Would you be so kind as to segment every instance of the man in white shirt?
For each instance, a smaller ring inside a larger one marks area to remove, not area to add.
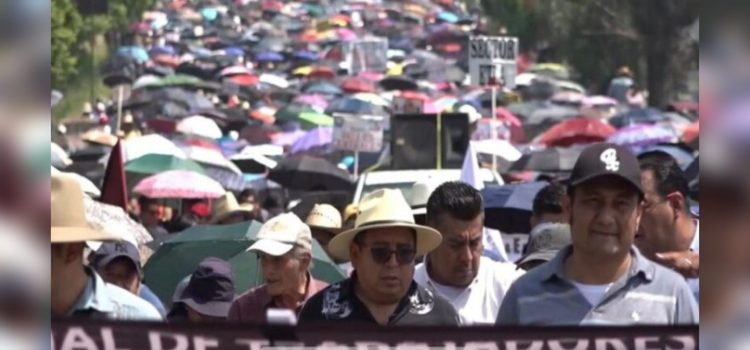
[[[442,233],[443,240],[440,246],[426,256],[424,262],[416,267],[414,279],[423,286],[446,298],[458,312],[462,325],[487,324],[494,323],[503,298],[510,285],[524,272],[511,263],[500,263],[483,256],[483,233],[484,211],[482,198],[479,192],[468,184],[461,182],[447,182],[438,187],[430,196],[427,205],[426,224]]]
[[[672,156],[660,151],[646,152],[638,158],[641,170],[641,180],[644,192],[644,208],[638,232],[634,243],[646,257],[668,267],[676,270],[685,276],[697,300],[699,295],[698,271],[699,267],[699,221],[691,214],[688,198],[689,193],[688,182],[682,170]]]

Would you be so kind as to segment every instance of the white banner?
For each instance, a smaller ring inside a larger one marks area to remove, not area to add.
[[[380,116],[362,116],[340,115],[334,115],[333,147],[340,150],[367,152],[378,152],[382,150],[383,142],[384,118]]]
[[[387,69],[388,55],[387,57],[388,47],[388,39],[379,37],[368,37],[352,41],[343,43],[342,50],[344,60],[347,64],[350,74],[356,74],[364,71],[383,72]]]
[[[490,85],[492,81],[507,88],[515,88],[516,64],[516,59],[518,55],[518,39],[514,37],[492,37],[480,36],[478,37],[472,37],[469,48],[469,68],[472,85],[485,86]]]

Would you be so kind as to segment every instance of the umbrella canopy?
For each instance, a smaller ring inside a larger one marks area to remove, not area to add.
[[[114,233],[118,236],[123,237],[135,245],[140,246],[152,241],[152,237],[142,225],[134,220],[120,207],[99,202],[88,197],[84,197],[84,203],[87,222],[91,225],[98,229]]]
[[[508,233],[529,233],[531,230],[530,220],[532,213],[534,199],[536,195],[548,183],[544,182],[528,182],[530,183],[512,184],[501,186],[490,186],[482,190],[482,195],[485,205],[485,226],[499,230]]]
[[[297,190],[351,190],[353,185],[353,180],[348,172],[339,168],[330,162],[324,159],[305,156],[299,157],[292,157],[281,160],[276,167],[270,171],[268,178],[287,188]]]
[[[148,281],[149,286],[165,304],[169,305],[173,291],[180,281],[191,274],[200,261],[207,257],[217,257],[230,261],[235,279],[234,284],[236,293],[240,294],[263,283],[260,274],[257,255],[246,251],[257,239],[257,234],[262,225],[257,222],[253,221],[231,225],[209,226],[195,226],[172,236],[162,244],[144,267],[145,280]],[[314,277],[330,283],[334,283],[345,278],[345,274],[330,260],[317,242],[313,240],[312,252],[313,258],[313,266],[311,273]]]
[[[333,133],[333,127],[319,127],[321,128],[316,128],[308,132],[294,143],[291,148],[291,152],[292,154],[311,150],[317,148],[328,146],[332,143]]]
[[[340,113],[358,115],[387,115],[383,107],[352,97],[344,97],[331,101],[331,102],[325,112],[328,114]]]
[[[621,128],[629,125],[640,124],[651,124],[661,122],[666,120],[666,116],[660,111],[654,108],[632,108],[625,112],[617,115],[616,115],[609,119],[609,123],[617,128]]]
[[[685,143],[689,144],[693,143],[697,141],[699,137],[700,127],[699,121],[695,121],[695,122],[689,125],[684,131],[682,135],[682,139]]]
[[[298,121],[300,114],[307,112],[316,112],[313,108],[301,103],[291,103],[275,112],[275,117],[277,122],[294,121]]]
[[[692,152],[683,145],[677,144],[659,144],[661,145],[651,146],[646,148],[641,151],[639,155],[651,152],[657,151],[666,153],[673,157],[677,162],[680,167],[684,170],[696,159]]]
[[[203,174],[204,170],[199,164],[191,160],[175,157],[175,156],[159,154],[148,154],[128,162],[125,165],[125,170],[130,173],[147,174],[155,174],[172,170],[185,170]]]
[[[326,114],[313,112],[304,112],[299,115],[299,119],[302,123],[302,127],[307,130],[319,127],[330,126],[334,126],[334,118]]]
[[[226,191],[218,182],[204,175],[192,171],[178,170],[172,170],[159,173],[142,180],[134,187],[133,192],[152,198],[218,198],[224,195]]]
[[[400,90],[418,90],[419,88],[417,83],[412,79],[408,77],[402,76],[390,76],[392,77],[387,77],[381,80],[379,84],[383,89],[387,91]]]
[[[171,156],[178,158],[187,158],[183,151],[178,148],[173,142],[158,134],[151,134],[135,138],[131,138],[124,141],[124,161],[127,162],[149,154],[159,154]]]
[[[372,104],[377,106],[386,107],[390,106],[390,102],[381,96],[374,93],[358,93],[352,96],[352,97]]]
[[[554,147],[530,152],[525,154],[511,166],[510,171],[533,171],[550,173],[567,172],[571,172],[580,154],[585,146],[574,146],[572,147]]]
[[[263,52],[256,54],[256,61],[261,62],[280,62],[284,60],[284,58],[280,53],[276,52],[268,51],[270,52]]]
[[[333,96],[342,94],[342,90],[334,84],[326,81],[319,81],[321,82],[316,82],[308,85],[302,88],[302,91],[306,94],[317,94],[327,96]]]
[[[55,143],[51,143],[51,165],[56,168],[61,169],[65,168],[73,163],[68,155],[59,145]]]
[[[537,142],[550,146],[568,146],[576,144],[599,142],[603,141],[616,132],[614,128],[608,124],[598,119],[578,118],[574,118],[562,122],[554,126],[540,136]]]
[[[241,174],[240,169],[233,163],[224,157],[224,156],[219,150],[212,148],[207,148],[196,146],[186,146],[182,148],[189,159],[193,160],[202,165],[207,166],[222,168],[239,175]]]
[[[177,131],[186,135],[190,135],[202,137],[209,139],[218,139],[222,137],[223,133],[215,121],[204,116],[196,115],[184,119],[177,124],[176,129]]]
[[[267,171],[276,167],[278,163],[267,156],[260,153],[240,153],[231,157],[231,161],[237,165],[241,169],[243,173],[256,174],[264,173]]]
[[[329,103],[327,99],[322,95],[300,95],[294,99],[294,103],[295,102],[299,104],[307,105],[311,107],[319,109],[324,110],[328,107]]]
[[[661,143],[668,143],[676,140],[676,136],[673,130],[659,125],[636,124],[619,129],[616,133],[612,134],[606,141],[626,146],[633,152],[637,154],[648,147],[657,145]]]
[[[348,78],[342,82],[341,87],[342,90],[347,93],[361,93],[359,92],[368,93],[374,93],[376,90],[374,86],[368,81],[364,79],[360,78]]]

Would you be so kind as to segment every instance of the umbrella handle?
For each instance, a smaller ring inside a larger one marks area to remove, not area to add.
[[[436,169],[442,169],[442,146],[441,148],[442,142],[442,112],[437,113],[436,138]]]

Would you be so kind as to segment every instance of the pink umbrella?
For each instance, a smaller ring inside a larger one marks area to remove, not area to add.
[[[322,109],[326,109],[328,107],[329,103],[324,96],[316,94],[309,95],[301,95],[295,98],[295,102],[297,102],[308,105],[313,107],[317,107]]]
[[[340,40],[345,41],[352,41],[357,39],[357,35],[351,29],[345,28],[337,28],[335,31]]]
[[[193,198],[218,198],[223,196],[226,191],[218,182],[204,175],[192,171],[176,170],[159,173],[144,179],[135,186],[133,192],[152,198],[178,198],[182,199]]]
[[[496,115],[498,119],[506,122],[513,126],[515,126],[520,127],[522,124],[520,120],[508,110],[502,107],[497,107],[496,110]]]

